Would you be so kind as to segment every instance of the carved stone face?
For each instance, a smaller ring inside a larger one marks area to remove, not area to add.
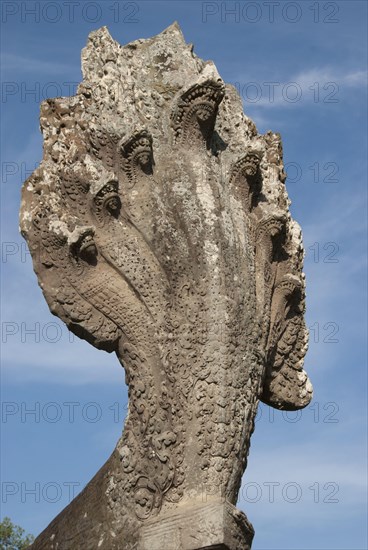
[[[132,184],[137,177],[136,170],[137,165],[144,173],[150,173],[153,156],[152,151],[152,139],[150,135],[146,130],[135,132],[130,138],[121,144],[121,153],[125,161],[125,170]]]
[[[105,200],[104,205],[106,209],[112,213],[116,213],[120,208],[121,204],[120,197],[116,194],[110,194]]]
[[[99,216],[103,213],[103,210],[105,210],[116,216],[119,211],[121,206],[121,201],[118,192],[118,181],[111,181],[104,185],[97,194],[94,198],[94,202]]]
[[[139,164],[143,167],[145,167],[149,165],[150,163],[150,154],[148,151],[144,151],[140,153],[138,153],[137,158]]]
[[[95,243],[91,234],[86,234],[79,242],[77,246],[77,252],[79,257],[83,260],[89,263],[94,262],[97,257],[98,252]]]
[[[248,155],[245,161],[244,169],[247,176],[255,176],[258,170],[259,166],[259,157],[255,155]]]
[[[196,116],[199,122],[204,122],[208,120],[212,117],[214,116],[214,111],[213,107],[209,104],[200,104],[196,109]]]

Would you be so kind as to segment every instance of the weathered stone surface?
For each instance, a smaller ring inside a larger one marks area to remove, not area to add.
[[[139,547],[143,550],[162,550],[162,548],[175,549],[198,550],[206,548],[228,550],[250,550],[254,533],[253,529],[242,512],[238,511],[231,503],[217,499],[197,505],[185,504],[177,507],[175,513],[160,517],[160,520],[148,520],[141,530],[140,535]]]
[[[158,533],[182,514],[184,527],[190,517],[194,533],[200,532],[200,522],[208,511],[207,496],[221,500],[213,514],[222,520],[199,543],[201,548],[250,548],[252,529],[243,515],[243,540],[234,541],[239,533],[226,515],[236,502],[259,399],[279,409],[294,410],[308,405],[313,391],[302,366],[307,344],[304,310],[303,250],[299,226],[290,218],[280,136],[271,132],[259,136],[253,122],[243,114],[241,99],[232,86],[224,84],[212,62],[202,62],[185,42],[177,23],[156,37],[119,46],[104,27],[92,33],[82,54],[83,80],[75,97],[44,100],[40,119],[44,142],[44,156],[40,165],[24,185],[20,220],[22,233],[28,242],[38,279],[51,311],[62,319],[75,334],[101,349],[115,353],[125,369],[129,393],[129,410],[122,436],[109,460],[79,496],[48,527],[34,542],[33,549],[145,549],[148,534]],[[180,540],[174,528],[172,545],[162,542],[162,550],[198,548]]]

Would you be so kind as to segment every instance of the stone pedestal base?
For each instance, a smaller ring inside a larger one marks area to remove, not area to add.
[[[175,513],[157,518],[145,524],[141,529],[139,550],[250,550],[254,532],[253,528],[244,514],[231,504],[222,500],[218,500],[194,505],[186,504],[178,507]]]

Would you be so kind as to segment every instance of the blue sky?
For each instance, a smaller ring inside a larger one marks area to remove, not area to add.
[[[367,548],[366,471],[367,372],[366,365],[366,153],[367,3],[358,1],[241,2],[159,1],[115,2],[29,2],[2,2],[2,170],[1,193],[2,258],[2,362],[1,366],[2,388],[2,483],[1,516],[8,515],[32,534],[38,534],[69,501],[70,496],[82,489],[110,454],[121,432],[127,401],[123,372],[114,357],[70,336],[63,324],[50,314],[37,283],[24,242],[18,233],[18,214],[21,184],[42,157],[42,142],[38,127],[39,103],[45,97],[70,94],[81,79],[80,51],[86,44],[88,32],[106,24],[112,36],[122,44],[157,34],[177,19],[199,57],[213,60],[224,80],[237,86],[243,98],[244,108],[262,133],[270,129],[282,133],[292,215],[302,226],[306,250],[307,320],[312,335],[305,365],[316,391],[310,408],[288,415],[261,406],[238,506],[246,512],[256,531],[253,550],[362,550]]]

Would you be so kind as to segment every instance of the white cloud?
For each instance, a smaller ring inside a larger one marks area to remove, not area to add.
[[[292,75],[288,78],[279,81],[263,78],[257,80],[242,76],[238,78],[235,85],[245,104],[248,112],[262,108],[270,108],[281,107],[286,108],[303,103],[332,103],[340,101],[345,88],[365,88],[367,83],[367,72],[363,70],[358,70],[347,72],[343,72],[337,68],[327,66],[309,69]]]
[[[344,73],[332,67],[324,67],[322,68],[315,68],[301,72],[292,77],[289,81],[297,82],[302,88],[306,90],[316,82],[320,83],[322,85],[328,82],[335,82],[339,85],[358,86],[364,86],[367,81],[367,72],[362,70],[353,71],[353,72]]]

